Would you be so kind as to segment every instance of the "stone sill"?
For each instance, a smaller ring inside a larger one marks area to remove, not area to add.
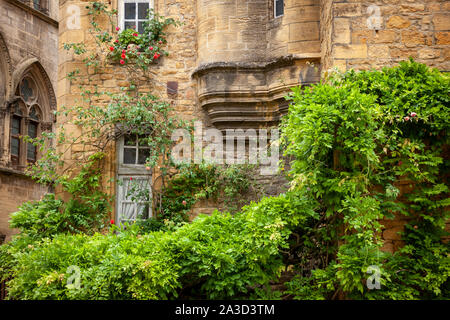
[[[4,173],[13,175],[17,175],[28,178],[32,179],[28,176],[22,171],[16,169],[12,169],[7,167],[0,167],[0,173]]]
[[[5,0],[8,2],[22,9],[39,18],[49,23],[58,28],[59,24],[58,21],[57,21],[45,14],[31,7],[26,4],[21,2],[18,0]]]

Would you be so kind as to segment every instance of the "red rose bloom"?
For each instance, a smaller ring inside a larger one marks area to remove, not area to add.
[[[139,35],[137,33],[133,33],[133,37],[134,35],[135,37]]]
[[[148,50],[153,51],[154,48],[152,46],[148,48],[150,49]]]
[[[116,27],[116,31],[119,31],[121,29],[118,27]]]
[[[126,57],[125,53],[122,53],[121,58],[123,59],[127,58]]]
[[[115,223],[114,219],[111,219],[110,222],[110,224],[115,224]]]
[[[110,47],[110,49],[109,47],[110,51],[114,51],[114,47]]]
[[[120,60],[120,64],[122,65],[126,63],[125,62],[124,60]]]

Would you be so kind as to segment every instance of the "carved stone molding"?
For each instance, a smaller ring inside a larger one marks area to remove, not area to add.
[[[12,75],[12,89],[9,96],[7,98],[7,102],[13,102],[17,97],[13,94],[15,93],[15,89],[20,82],[25,73],[29,71],[33,73],[36,78],[37,85],[43,84],[40,87],[44,97],[48,100],[49,111],[57,111],[57,102],[56,95],[54,91],[53,86],[49,77],[47,73],[37,58],[30,58],[23,61],[16,67]]]
[[[5,79],[5,98],[9,96],[12,86],[12,65],[11,60],[7,46],[1,33],[0,34],[0,64],[2,64],[2,68],[0,68],[5,70],[6,74],[4,75]]]
[[[41,125],[41,131],[46,132],[50,132],[52,131],[53,123],[51,122],[42,122]]]
[[[233,128],[252,128],[265,127],[277,124],[282,114],[287,111],[288,105],[284,98],[290,88],[300,85],[309,85],[320,80],[320,71],[319,58],[305,59],[290,55],[269,61],[259,63],[255,62],[246,63],[240,62],[218,62],[201,65],[193,72],[192,76],[197,79],[199,104],[207,113],[212,124],[218,129]]]

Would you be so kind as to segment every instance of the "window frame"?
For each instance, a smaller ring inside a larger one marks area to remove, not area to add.
[[[118,11],[117,9],[118,15],[118,26],[120,30],[121,31],[125,30],[125,20],[131,20],[129,19],[125,19],[125,4],[128,3],[137,3],[135,4],[142,3],[148,3],[149,5],[149,10],[154,10],[154,0],[119,0],[118,3]],[[137,23],[140,21],[144,21],[137,18],[139,17],[135,17],[135,22]],[[138,29],[138,25],[136,25],[136,29]],[[135,7],[138,8],[138,5]]]
[[[136,142],[135,145],[131,146],[126,146],[125,143],[125,138],[126,134],[120,138],[119,143],[119,151],[118,153],[119,157],[118,161],[120,169],[121,168],[128,168],[132,169],[135,168],[140,170],[145,167],[145,163],[143,164],[139,164],[139,150],[143,149],[148,150],[152,149],[148,146],[143,146],[143,147],[139,145],[139,136],[135,134],[136,138]],[[134,164],[129,164],[124,162],[124,153],[125,149],[136,149],[135,162]]]
[[[12,164],[17,166],[21,165],[21,160],[23,152],[23,147],[22,138],[24,130],[24,120],[25,116],[21,107],[20,104],[21,101],[17,101],[10,105],[15,110],[11,110],[10,121],[9,136],[10,134],[9,149],[10,158]],[[12,143],[13,139],[18,139],[18,155],[13,155],[12,150]],[[13,134],[13,122],[14,118],[19,119],[19,131],[17,134]],[[15,113],[16,109],[21,110],[22,114]]]
[[[284,4],[285,6],[284,0],[273,0],[274,16],[274,18],[278,18],[284,16]],[[276,4],[277,6],[277,1],[282,1],[283,9],[283,13],[279,15],[277,15],[277,9]]]

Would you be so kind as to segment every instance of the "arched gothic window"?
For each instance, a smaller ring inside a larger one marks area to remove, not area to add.
[[[31,143],[25,142],[22,137],[27,135],[31,138],[37,138],[41,132],[42,113],[42,109],[39,104],[39,90],[33,78],[29,76],[25,76],[20,82],[16,90],[16,99],[11,105],[10,134],[10,147],[11,163],[16,166],[23,167],[30,163],[34,163],[38,157],[37,147]]]

